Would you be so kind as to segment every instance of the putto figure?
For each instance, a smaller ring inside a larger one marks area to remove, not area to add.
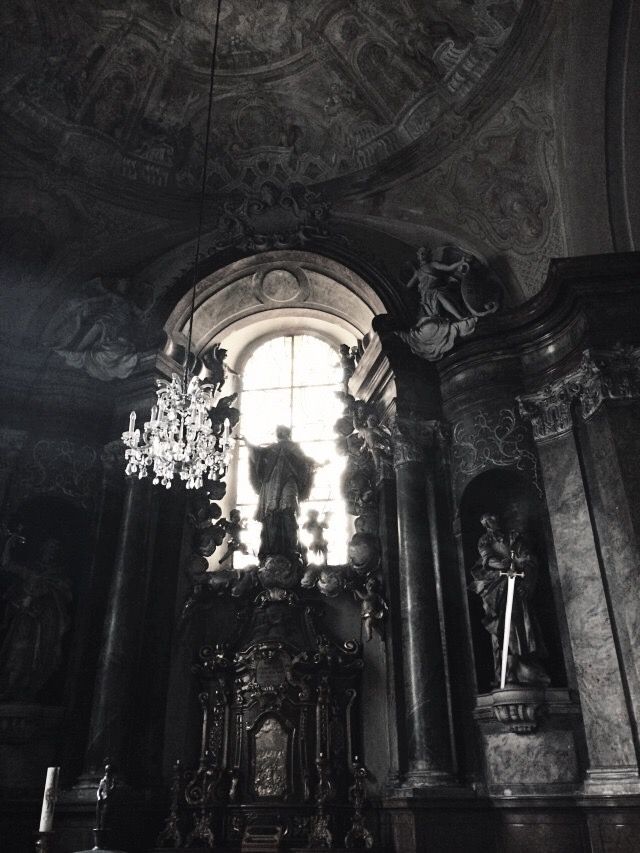
[[[307,520],[303,523],[302,528],[305,532],[308,538],[307,549],[307,558],[309,563],[316,565],[327,565],[328,542],[324,535],[324,531],[328,529],[328,524],[325,516],[322,521],[319,518],[319,512],[315,509],[310,509],[307,513]]]
[[[220,566],[229,559],[233,567],[233,556],[237,551],[244,555],[248,555],[248,547],[242,540],[242,534],[246,527],[246,519],[242,518],[240,510],[236,509],[231,509],[228,520],[224,520],[220,523],[226,534],[227,539],[226,543],[227,547],[225,553],[220,559]]]
[[[299,445],[291,439],[291,428],[281,425],[276,428],[276,443],[265,446],[255,446],[245,441],[249,450],[249,479],[259,498],[255,519],[262,523],[260,550],[258,555],[261,560],[268,555],[280,555],[297,558],[300,552],[297,518],[300,503],[309,497],[317,462],[304,454]]]
[[[522,533],[517,530],[503,531],[497,516],[486,512],[480,519],[485,531],[478,541],[479,560],[471,569],[472,581],[469,588],[481,597],[484,611],[483,625],[491,636],[494,664],[494,680],[496,685],[500,683],[502,649],[504,634],[508,576],[509,569],[525,576],[516,579],[509,637],[509,649],[506,674],[506,683],[546,685],[551,682],[539,660],[548,656],[537,621],[531,609],[530,602],[535,589],[538,573],[538,561]]]

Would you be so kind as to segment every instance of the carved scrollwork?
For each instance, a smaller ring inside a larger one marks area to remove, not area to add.
[[[25,461],[15,492],[23,499],[29,496],[39,494],[50,494],[69,498],[84,508],[90,510],[94,508],[98,491],[96,487],[100,469],[98,455],[94,447],[65,440],[41,439],[33,445],[29,459]]]
[[[457,491],[461,489],[465,482],[478,473],[493,467],[512,467],[530,478],[538,494],[542,495],[537,458],[530,446],[530,437],[528,429],[513,409],[504,407],[495,415],[482,410],[474,416],[472,424],[467,421],[460,421],[455,424],[452,431],[452,461],[454,481]]]

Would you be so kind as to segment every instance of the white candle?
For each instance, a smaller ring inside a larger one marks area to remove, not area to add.
[[[133,432],[135,429],[136,413],[137,412],[133,411],[130,413],[129,428],[129,432]]]
[[[57,794],[58,779],[60,767],[48,767],[47,772],[41,814],[39,829],[40,832],[52,832],[54,810]]]

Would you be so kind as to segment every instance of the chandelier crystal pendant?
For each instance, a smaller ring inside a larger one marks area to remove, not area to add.
[[[152,407],[149,421],[144,424],[142,435],[135,427],[136,413],[131,412],[128,430],[121,435],[125,446],[126,474],[144,478],[152,468],[154,476],[153,483],[170,488],[176,474],[191,489],[202,488],[205,479],[220,481],[226,472],[231,443],[229,420],[225,417],[213,417],[215,388],[192,374],[189,368],[192,358],[191,347],[207,181],[207,172],[221,1],[217,0],[217,4],[210,72],[208,109],[204,145],[204,155],[189,319],[188,336],[182,378],[174,373],[170,382],[158,379],[157,404]]]

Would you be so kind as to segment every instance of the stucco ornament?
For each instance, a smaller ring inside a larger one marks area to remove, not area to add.
[[[54,317],[46,332],[45,343],[71,367],[82,369],[94,378],[103,381],[128,378],[138,364],[138,338],[147,314],[132,304],[126,295],[130,284],[127,279],[117,279],[113,282],[97,279],[89,282],[86,295],[69,300]]]

